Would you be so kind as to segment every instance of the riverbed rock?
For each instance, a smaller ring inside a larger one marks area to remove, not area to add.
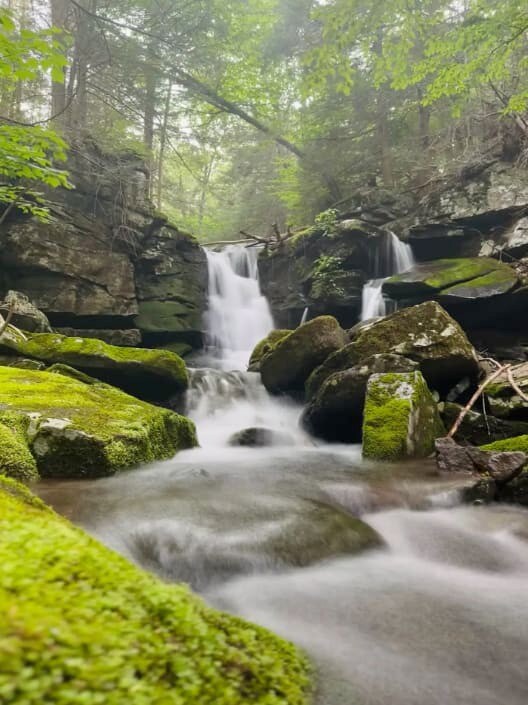
[[[442,472],[451,473],[472,473],[475,468],[470,456],[468,455],[466,447],[458,444],[453,438],[445,437],[440,437],[435,440],[435,456],[438,469]]]
[[[163,401],[186,389],[188,385],[188,377],[185,364],[179,356],[169,351],[138,348],[113,346],[96,339],[66,337],[56,334],[28,334],[24,336],[11,328],[4,333],[0,345],[0,350],[9,351],[48,363],[60,363],[69,365],[149,401]]]
[[[233,446],[250,447],[287,446],[295,444],[293,438],[287,433],[264,427],[251,427],[234,433],[229,439],[229,445]]]
[[[418,369],[418,363],[398,355],[387,353],[374,355],[358,365],[346,370],[332,374],[324,382],[303,412],[302,424],[312,434],[327,441],[350,442],[361,442],[363,411],[368,380],[373,373],[396,372],[411,372]]]
[[[196,443],[194,426],[191,421],[170,411],[150,405],[106,384],[98,382],[89,384],[58,374],[0,367],[0,423],[5,423],[5,413],[21,415],[28,421],[26,440],[42,477],[94,477],[111,475],[119,470],[142,463],[172,457],[178,450],[193,447]]]
[[[307,398],[312,398],[327,378],[335,372],[351,368],[373,355],[383,353],[397,354],[417,362],[430,388],[445,394],[465,376],[472,380],[477,378],[479,371],[476,353],[459,324],[451,318],[437,302],[429,301],[397,312],[358,330],[352,342],[328,357],[321,366],[314,370],[307,382],[306,389]]]
[[[274,394],[287,393],[302,395],[306,380],[312,371],[331,354],[343,346],[345,342],[345,334],[336,319],[330,316],[320,316],[301,326],[278,342],[261,360],[261,369],[262,381],[267,390]]]
[[[177,703],[181,705],[218,705],[220,696],[231,705],[280,703],[307,705],[310,698],[309,668],[305,658],[294,646],[264,629],[211,608],[184,586],[167,584],[135,566],[47,508],[22,485],[0,477],[0,565],[0,585],[2,621],[2,669],[0,685],[6,703],[73,703],[79,694],[74,685],[82,683],[82,700],[87,703]]]
[[[419,371],[409,373],[397,373],[375,374],[371,376],[368,382],[365,402],[363,426],[363,454],[365,458],[384,460],[396,460],[415,457],[425,457],[431,454],[434,449],[435,439],[444,435],[445,431],[439,416],[436,403],[429,390],[424,378]]]
[[[5,309],[2,311],[6,319],[8,311],[12,311],[12,315],[10,319],[12,325],[27,331],[36,332],[51,332],[51,327],[49,321],[44,313],[37,308],[25,295],[17,291],[9,290],[4,298]]]
[[[259,372],[261,359],[272,350],[277,343],[293,331],[289,329],[280,329],[272,331],[256,345],[251,355],[248,366],[248,371],[253,372]]]

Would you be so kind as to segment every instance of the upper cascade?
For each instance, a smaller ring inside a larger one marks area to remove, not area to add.
[[[387,237],[383,239],[382,245],[377,249],[374,267],[376,278],[367,282],[363,290],[362,300],[361,321],[376,317],[383,316],[388,313],[386,300],[383,296],[382,289],[384,281],[391,275],[403,273],[412,268],[415,263],[411,246],[401,240],[392,232],[388,232]]]
[[[266,336],[274,327],[273,317],[267,300],[261,293],[258,273],[258,248],[232,245],[218,251],[207,250],[208,274],[208,306],[205,316],[206,342],[223,369],[240,370],[246,369],[250,354],[257,342]]]

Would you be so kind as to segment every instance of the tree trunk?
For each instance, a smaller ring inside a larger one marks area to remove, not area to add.
[[[159,149],[157,171],[157,189],[156,202],[158,210],[161,210],[162,204],[163,178],[163,172],[165,151],[166,145],[168,124],[169,118],[172,94],[172,82],[169,81],[166,95],[163,118],[163,122],[161,128],[159,142]]]
[[[64,52],[66,53],[65,31],[66,27],[66,22],[69,6],[69,0],[51,0],[51,18],[52,26],[62,31],[57,36],[57,40],[62,46]],[[52,116],[58,116],[56,121],[63,122],[63,116],[66,106],[66,86],[65,81],[61,82],[52,82],[51,91],[51,112]],[[66,76],[66,68],[63,69],[64,79]]]

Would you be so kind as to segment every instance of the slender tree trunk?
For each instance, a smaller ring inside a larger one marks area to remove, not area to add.
[[[65,82],[59,83],[53,82],[51,88],[51,115],[57,115],[58,122],[63,122],[63,114],[66,107],[66,86]],[[51,18],[52,26],[64,32],[66,28],[66,21],[68,12],[69,0],[51,0]],[[57,36],[58,41],[62,44],[64,52],[66,52],[65,35],[62,33]],[[64,77],[66,77],[66,69],[63,69]]]
[[[172,82],[169,80],[165,101],[163,120],[160,133],[157,172],[157,189],[156,202],[158,210],[161,210],[162,202],[163,180],[163,174],[165,150],[166,146],[168,124],[171,104],[172,92]]]
[[[386,188],[392,188],[394,184],[393,165],[389,122],[384,98],[381,95],[378,99],[377,132],[379,144],[382,178]]]

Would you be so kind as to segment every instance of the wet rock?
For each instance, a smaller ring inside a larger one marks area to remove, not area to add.
[[[418,363],[398,355],[388,353],[376,355],[366,359],[363,363],[346,370],[332,374],[322,385],[315,396],[311,399],[302,416],[302,424],[312,434],[328,441],[349,442],[360,442],[362,433],[363,410],[368,379],[373,373],[394,372],[412,372],[418,368]]]
[[[185,364],[177,355],[168,351],[128,347],[124,348],[109,345],[99,340],[84,338],[71,338],[55,334],[27,334],[25,338],[12,328],[4,333],[0,345],[1,349],[48,363],[61,363],[69,365],[147,400],[164,400],[176,393],[186,389],[188,384],[188,377]]]
[[[454,472],[481,473],[492,479],[499,485],[505,484],[519,475],[528,460],[528,455],[521,451],[495,451],[492,444],[481,449],[473,446],[461,446],[451,438],[446,437],[435,440],[436,461],[439,469],[444,472]]]
[[[294,440],[289,434],[272,429],[263,427],[252,427],[240,431],[232,435],[229,439],[229,445],[234,446],[258,447],[277,446],[290,446],[294,444]]]
[[[441,472],[459,472],[472,473],[475,468],[470,456],[468,455],[466,447],[459,445],[454,439],[445,437],[435,439],[435,454],[437,466]]]
[[[479,370],[475,352],[459,324],[451,318],[438,303],[431,301],[409,308],[404,309],[360,329],[356,332],[353,341],[328,357],[311,375],[307,382],[306,389],[307,398],[313,398],[325,380],[332,374],[355,366],[374,354],[385,353],[397,354],[417,362],[430,388],[445,394],[466,375],[473,381],[477,378]]]
[[[363,455],[367,458],[386,460],[395,460],[414,457],[425,457],[433,452],[435,439],[445,434],[438,412],[436,404],[421,373],[397,373],[375,374],[371,376],[368,382],[365,402],[363,428]]]
[[[321,316],[310,321],[297,329],[277,343],[261,360],[261,371],[262,381],[267,390],[273,393],[289,393],[302,395],[306,380],[312,371],[331,354],[343,346],[345,342],[345,334],[336,319],[330,316]]]
[[[24,330],[34,332],[51,332],[51,326],[45,314],[41,311],[30,301],[28,297],[17,291],[11,290],[7,292],[4,298],[5,309],[3,310],[4,318],[8,316],[8,311],[12,311],[12,315],[10,319],[12,325]]]
[[[514,269],[508,265],[492,258],[477,257],[471,258],[437,260],[416,265],[412,271],[396,275],[387,280],[383,287],[384,292],[394,300],[424,297],[438,297],[440,301],[448,304],[457,300],[464,300],[484,299],[504,294],[510,291],[518,285],[519,279]]]
[[[477,256],[481,247],[481,236],[475,229],[465,228],[455,222],[432,222],[413,226],[407,231],[406,238],[413,250],[413,254],[418,261],[423,261],[454,257],[466,257]]]
[[[194,426],[191,421],[170,411],[148,404],[100,382],[90,384],[58,374],[0,367],[0,397],[2,401],[0,423],[9,424],[10,419],[23,417],[17,428],[36,461],[39,472],[43,477],[94,477],[110,475],[121,469],[147,462],[171,457],[180,449],[193,447],[196,443]]]
[[[122,330],[114,329],[79,329],[68,327],[56,327],[53,332],[69,337],[77,337],[97,339],[114,346],[125,347],[138,347],[142,345],[141,333],[139,329],[126,329]]]
[[[272,330],[267,336],[256,345],[249,360],[248,371],[255,372],[260,372],[260,364],[262,357],[269,353],[277,343],[293,331],[289,329]]]

